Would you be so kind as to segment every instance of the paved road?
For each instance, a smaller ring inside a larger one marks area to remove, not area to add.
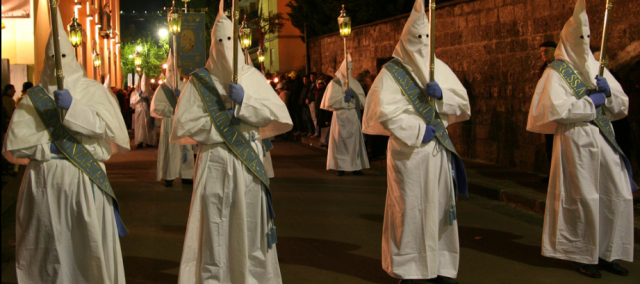
[[[380,250],[383,212],[386,189],[386,174],[381,170],[366,170],[364,177],[349,175],[338,177],[325,170],[325,153],[292,142],[276,142],[273,156],[276,175],[272,182],[279,241],[278,250],[284,284],[363,283],[398,283],[381,269]],[[589,279],[574,272],[569,263],[540,257],[541,216],[519,210],[499,202],[473,196],[458,202],[458,215],[460,227],[461,258],[459,278],[460,283],[640,283],[640,248],[635,246],[636,263],[622,263],[632,271],[629,277],[620,277],[603,272],[603,278],[598,280]],[[115,157],[107,164],[109,177],[120,201],[123,217],[130,234],[121,240],[128,283],[176,283],[192,190],[190,186],[177,183],[169,189],[155,180],[155,162],[156,148],[135,150]],[[19,180],[15,177],[2,192],[2,283],[16,283],[12,250],[15,231],[15,208],[9,200],[16,197]]]

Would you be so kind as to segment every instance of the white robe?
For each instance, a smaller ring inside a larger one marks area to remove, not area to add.
[[[149,105],[143,101],[137,90],[131,96],[130,101],[130,105],[135,109],[135,113],[133,118],[134,138],[135,144],[144,143],[150,145],[156,145],[158,139],[155,127],[151,127],[150,123],[150,119],[156,119],[151,117],[150,116],[149,109]],[[153,98],[148,97],[149,101]]]
[[[169,141],[173,124],[174,110],[167,98],[162,87],[158,87],[151,103],[151,115],[157,118],[161,118],[161,131],[158,149],[157,168],[157,180],[173,180],[177,178],[188,179],[192,179],[194,174],[194,153],[191,145],[182,145],[175,143]],[[179,88],[182,89],[187,83],[179,81]]]
[[[190,81],[181,94],[177,108],[172,135],[172,141],[179,141],[183,144],[197,142],[199,146],[193,194],[179,274],[179,283],[185,284],[200,283],[282,283],[275,244],[272,249],[267,249],[266,237],[268,217],[266,213],[267,203],[262,184],[239,159],[232,153],[211,123],[200,96],[195,88],[194,83]],[[253,68],[245,68],[241,76],[242,82],[250,82],[249,85],[243,85],[245,92],[243,103],[236,106],[235,115],[242,120],[240,129],[260,157],[265,157],[261,140],[261,132],[275,135],[289,131],[292,126],[286,107],[274,93],[260,72]],[[231,107],[231,101],[227,94],[227,86],[223,86],[216,77],[211,76],[227,107]],[[273,125],[274,120],[280,124],[266,131],[261,128]]]
[[[3,152],[7,156],[30,160],[27,167],[18,197],[16,212],[16,270],[19,283],[125,283],[125,278],[119,239],[114,213],[113,199],[94,184],[89,177],[62,156],[50,153],[51,139],[29,98],[25,97],[20,103],[12,120]],[[64,124],[99,162],[107,161],[114,152],[128,150],[128,138],[125,125],[117,105],[103,87],[95,81],[84,78],[76,89],[83,93],[71,92],[73,99],[70,109],[66,113]],[[115,142],[119,145],[112,149],[112,139],[117,136],[121,137]]]
[[[554,146],[547,199],[543,232],[542,252],[544,256],[589,264],[597,264],[599,257],[609,261],[616,260],[633,261],[634,242],[633,231],[633,198],[626,168],[619,155],[608,143],[598,127],[588,122],[596,118],[596,108],[589,97],[578,100],[563,78],[555,70],[548,68],[539,82],[531,105],[527,130],[540,133],[554,134]],[[613,120],[625,117],[628,110],[628,99],[618,82],[606,71],[605,76],[611,89],[612,96],[606,99],[605,106],[606,115]]]
[[[382,259],[383,269],[393,277],[404,279],[429,279],[440,275],[453,278],[457,276],[459,260],[459,247],[457,221],[453,221],[453,226],[449,225],[448,213],[452,202],[453,181],[451,155],[435,138],[426,144],[422,143],[426,125],[406,98],[390,73],[383,68],[373,84],[366,101],[365,114],[363,121],[363,132],[372,135],[390,135],[387,156],[387,174],[388,186],[383,228]],[[435,100],[435,107],[440,114],[445,126],[470,119],[470,107],[466,91],[453,72],[438,59],[436,65],[436,80],[442,88],[443,94],[442,100]],[[407,65],[408,70],[413,74],[412,69]]]
[[[321,104],[321,108],[329,111],[333,111],[333,115],[328,146],[327,161],[327,170],[352,171],[357,171],[365,168],[369,168],[369,163],[362,133],[361,124],[358,113],[360,110],[355,108],[355,97],[350,103],[344,102],[345,93],[344,88],[332,80],[326,90]],[[361,108],[364,108],[365,98],[364,91],[356,79],[352,77],[350,79],[350,88],[356,92],[361,103]]]

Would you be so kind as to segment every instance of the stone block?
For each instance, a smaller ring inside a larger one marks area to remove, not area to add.
[[[504,6],[499,8],[499,19],[501,23],[508,23],[512,22],[515,18],[514,6]]]

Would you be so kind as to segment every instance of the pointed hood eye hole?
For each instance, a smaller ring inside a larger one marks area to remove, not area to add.
[[[584,39],[584,35],[581,35],[580,38],[583,39]]]
[[[590,38],[590,35],[587,35],[587,38]]]
[[[417,35],[419,36],[417,37],[421,39],[422,37],[422,35]]]
[[[222,42],[224,40],[221,38],[217,41]]]
[[[426,34],[426,37],[429,38],[429,34]]]
[[[51,58],[55,58],[55,55],[53,54],[52,53]]]
[[[61,58],[62,56],[62,58],[66,58],[66,54],[62,54]]]
[[[231,41],[231,37],[227,37],[227,40],[230,41]]]

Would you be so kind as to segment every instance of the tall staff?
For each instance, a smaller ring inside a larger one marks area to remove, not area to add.
[[[56,74],[57,90],[60,91],[64,90],[63,72],[62,67],[60,47],[59,36],[58,24],[57,11],[57,0],[49,0],[50,8],[50,13],[51,25],[53,34],[54,54]],[[62,109],[60,111],[60,120],[63,121],[64,113]]]
[[[232,80],[234,84],[238,84],[238,55],[239,33],[239,27],[238,20],[239,22],[238,0],[233,0],[232,10],[233,26],[233,75]],[[232,108],[235,109],[235,102],[232,102]]]
[[[344,56],[347,69],[346,79],[344,89],[349,91],[349,84],[350,76],[348,60],[348,54],[347,39],[351,33],[351,21],[350,17],[346,13],[345,6],[343,3],[342,8],[338,21],[340,34],[343,38],[344,46]],[[351,103],[349,101],[349,108]]]
[[[606,44],[608,40],[608,26],[609,14],[612,8],[612,5],[611,0],[607,0],[604,21],[603,33],[600,52],[599,69],[598,75],[603,77],[605,68],[606,48]]]
[[[172,1],[172,5],[171,9],[168,13],[168,23],[170,31],[172,35],[173,43],[173,62],[169,63],[173,65],[174,75],[174,79],[172,83],[174,88],[178,88],[179,77],[181,73],[178,69],[177,52],[177,38],[181,31],[181,26],[182,16],[175,7],[175,1],[176,0]],[[187,10],[187,4],[188,0],[185,1],[185,13]]]
[[[429,13],[430,31],[429,35],[430,45],[429,53],[430,63],[430,67],[429,82],[435,82],[435,35],[435,16],[436,4],[435,0],[429,0]],[[429,101],[433,104],[433,99],[429,96]]]

